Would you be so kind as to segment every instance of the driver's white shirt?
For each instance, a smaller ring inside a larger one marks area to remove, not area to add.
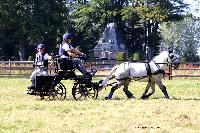
[[[70,50],[74,48],[69,44],[67,43],[63,43],[62,45],[62,49],[65,51],[69,51]],[[61,57],[62,58],[69,58],[69,57],[63,54]]]

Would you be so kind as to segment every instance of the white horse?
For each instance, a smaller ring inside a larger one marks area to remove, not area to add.
[[[171,51],[163,51],[158,55],[153,58],[153,60],[143,63],[145,62],[125,62],[115,66],[104,79],[102,82],[102,88],[99,89],[99,91],[106,87],[107,87],[108,81],[113,78],[115,78],[117,82],[114,82],[112,85],[111,90],[109,94],[106,98],[107,99],[112,99],[113,94],[115,90],[124,85],[123,91],[124,91],[128,98],[135,98],[132,93],[128,90],[128,86],[132,79],[133,80],[143,82],[148,82],[145,91],[142,96],[141,98],[143,99],[147,98],[152,95],[155,91],[155,83],[157,84],[164,94],[165,98],[169,99],[169,95],[168,94],[165,86],[163,85],[162,80],[164,76],[165,72],[165,68],[166,69],[168,64],[173,64],[174,67],[178,67],[179,63],[179,57]],[[152,88],[152,92],[148,94],[147,94],[150,87]],[[112,75],[115,70],[115,76],[112,77]]]

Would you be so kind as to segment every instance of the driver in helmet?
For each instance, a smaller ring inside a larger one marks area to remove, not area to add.
[[[60,55],[62,59],[72,59],[73,62],[77,68],[83,75],[87,77],[91,77],[94,76],[94,75],[96,71],[97,70],[92,69],[91,72],[88,72],[85,67],[83,67],[80,61],[75,59],[72,58],[74,58],[81,57],[86,58],[86,54],[85,54],[82,52],[81,52],[75,48],[73,48],[71,41],[72,43],[72,35],[69,33],[67,33],[63,35],[63,41],[61,45],[60,46],[59,51],[59,55]]]
[[[45,52],[45,45],[43,44],[39,44],[37,47],[37,52],[35,58],[34,64],[33,65],[35,69],[32,73],[30,77],[32,83],[29,87],[28,85],[28,92],[26,93],[31,94],[33,94],[35,89],[35,84],[36,76],[39,75],[47,75],[48,73],[48,59],[51,59],[51,56],[47,55],[49,54]]]

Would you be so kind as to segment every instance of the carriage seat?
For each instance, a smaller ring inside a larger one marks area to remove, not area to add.
[[[74,71],[75,70],[75,66],[72,60],[70,59],[64,59],[60,58],[58,61],[58,68],[59,70],[68,71]]]
[[[43,85],[47,86],[45,85],[51,85],[51,84],[55,78],[57,76],[54,74],[49,74],[47,75],[38,75],[36,76],[36,80],[35,85],[37,89],[41,89],[41,88],[45,86]]]

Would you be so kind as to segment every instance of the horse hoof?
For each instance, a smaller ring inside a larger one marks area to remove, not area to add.
[[[143,96],[139,99],[146,100],[149,98],[145,96]]]
[[[109,97],[105,97],[105,100],[111,100],[111,98]]]
[[[166,99],[170,99],[168,95],[165,95],[164,98]]]
[[[133,96],[128,97],[128,99],[134,99],[136,98],[132,95]]]
[[[35,91],[31,90],[30,90],[26,93],[29,95],[36,95]]]
[[[97,83],[100,84],[104,83],[103,82],[103,80],[101,80]]]

